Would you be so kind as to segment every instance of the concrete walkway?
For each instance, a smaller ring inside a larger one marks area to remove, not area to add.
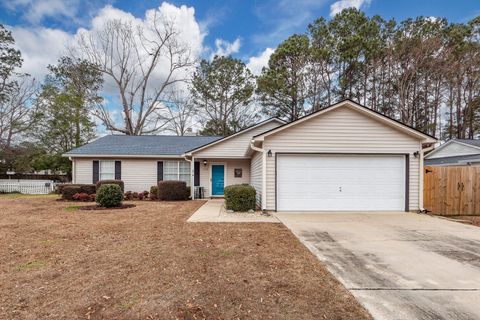
[[[228,213],[226,212],[223,199],[210,199],[191,216],[186,222],[258,222],[277,223],[281,222],[273,215],[267,216],[263,215],[259,212],[251,213],[236,213]]]
[[[291,213],[276,213],[276,215],[327,267],[376,319],[480,319],[480,228],[429,216],[407,213]]]

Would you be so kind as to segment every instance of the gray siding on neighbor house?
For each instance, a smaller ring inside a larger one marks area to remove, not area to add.
[[[262,186],[262,176],[263,172],[262,168],[263,154],[264,153],[256,152],[252,155],[251,164],[251,175],[250,184],[255,188],[256,192],[256,200],[257,206],[261,208]]]
[[[457,156],[466,155],[476,155],[480,154],[480,149],[473,147],[465,145],[451,141],[441,149],[434,153],[425,156],[425,159],[433,159],[440,158]]]
[[[410,154],[409,181],[409,210],[419,210],[419,177],[420,171],[418,158],[413,157],[414,152],[421,150],[421,142],[417,139],[387,125],[350,107],[342,107],[304,121],[265,138],[263,144],[264,150],[271,150],[274,154],[279,152],[312,153],[375,153]],[[267,190],[266,209],[275,211],[275,159],[275,155],[267,158],[266,171]]]

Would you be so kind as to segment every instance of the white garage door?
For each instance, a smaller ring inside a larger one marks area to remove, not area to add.
[[[406,165],[405,156],[401,155],[277,155],[277,211],[401,211],[405,210],[405,197]]]

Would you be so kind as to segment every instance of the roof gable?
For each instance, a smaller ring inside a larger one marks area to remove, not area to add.
[[[426,143],[432,143],[436,142],[436,138],[434,137],[419,131],[402,123],[361,105],[350,100],[345,100],[310,114],[299,119],[258,135],[253,138],[256,140],[261,141],[265,137],[269,136],[286,129],[300,124],[313,118],[318,117],[333,111],[339,108],[351,108],[369,117],[414,137]]]
[[[473,143],[466,143],[470,140],[460,139],[451,139],[434,150],[428,154],[425,158],[428,159],[434,159],[438,158],[460,156],[480,154],[480,146],[477,146]],[[478,141],[477,139],[473,141]]]
[[[277,118],[271,118],[223,138],[212,142],[189,151],[184,154],[188,155],[192,155],[200,157],[205,156],[212,157],[216,156],[221,157],[245,157],[245,153],[249,148],[249,144],[253,136],[285,124],[285,122]]]

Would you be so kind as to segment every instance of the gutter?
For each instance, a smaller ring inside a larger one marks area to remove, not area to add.
[[[262,211],[266,211],[266,159],[267,159],[265,150],[262,148],[255,147],[254,143],[255,141],[256,140],[252,139],[249,145],[252,150],[259,152],[262,154],[262,188],[261,203]]]

